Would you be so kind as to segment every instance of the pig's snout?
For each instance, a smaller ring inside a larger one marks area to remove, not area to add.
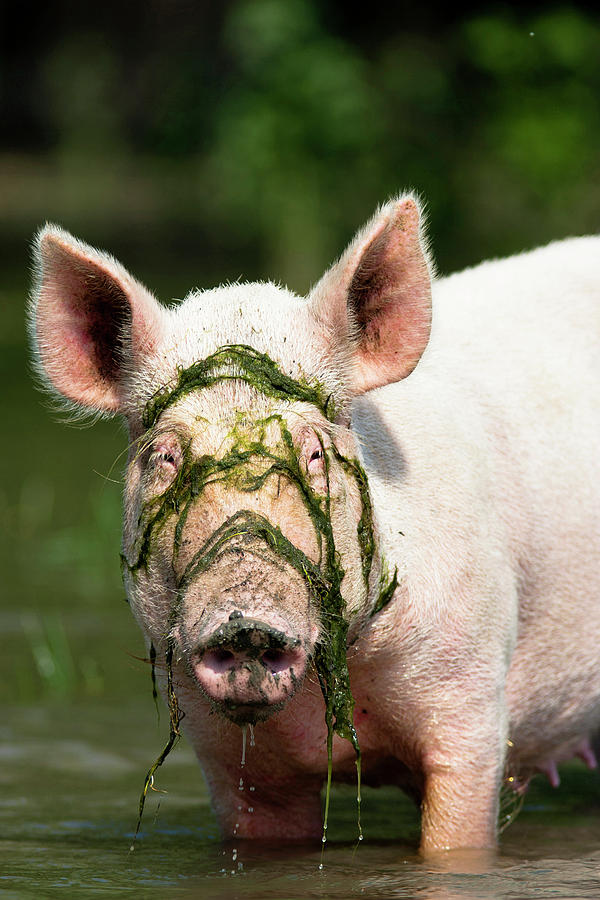
[[[195,678],[204,692],[223,714],[237,723],[254,722],[266,718],[281,707],[292,695],[303,678],[307,665],[308,655],[300,640],[289,636],[259,620],[244,617],[235,611],[228,620],[204,640],[193,655],[192,662]]]

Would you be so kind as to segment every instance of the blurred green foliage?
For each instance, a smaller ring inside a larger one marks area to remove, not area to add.
[[[182,277],[167,281],[171,267],[200,283],[236,277],[274,277],[303,292],[378,203],[407,186],[416,188],[429,202],[435,251],[445,271],[487,256],[510,252],[568,234],[598,229],[600,116],[600,16],[592,4],[483,6],[420,18],[400,5],[360,25],[341,2],[310,0],[233,0],[218,5],[162,0],[143,5],[135,0],[124,18],[97,11],[68,16],[63,4],[43,21],[44,33],[34,32],[35,58],[18,44],[4,55],[2,89],[5,95],[20,94],[21,104],[4,123],[6,152],[0,160],[0,184],[5,190],[0,229],[19,236],[48,217],[126,255],[179,295],[190,285]],[[20,86],[14,75],[31,66]]]

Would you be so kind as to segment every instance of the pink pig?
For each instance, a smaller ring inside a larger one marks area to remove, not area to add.
[[[192,293],[177,307],[165,308],[117,262],[52,225],[40,231],[35,251],[38,274],[30,318],[37,362],[46,384],[80,412],[124,416],[130,433],[123,538],[124,577],[132,609],[156,658],[162,683],[200,760],[224,836],[297,839],[321,836],[321,789],[327,774],[329,738],[334,779],[353,780],[359,746],[364,784],[399,784],[422,803],[422,851],[495,845],[500,788],[506,779],[521,791],[537,769],[557,780],[556,763],[578,753],[594,767],[588,736],[600,721],[600,239],[572,239],[502,261],[489,262],[448,278],[434,280],[417,199],[407,194],[383,206],[305,299],[270,283],[237,284]],[[238,810],[242,725],[254,724],[257,745],[246,756],[244,781],[256,786],[251,805]]]

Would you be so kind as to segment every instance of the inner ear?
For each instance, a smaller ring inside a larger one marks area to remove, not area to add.
[[[87,402],[115,410],[119,407],[118,387],[121,377],[125,336],[131,333],[132,315],[130,299],[121,283],[90,259],[80,260],[60,244],[52,243],[50,261],[43,285],[45,303],[40,305],[36,326],[41,357],[54,383],[65,396],[77,402]],[[61,341],[63,353],[56,345]]]
[[[359,328],[361,341],[379,343],[379,330],[377,326],[377,320],[382,311],[383,306],[390,302],[390,295],[398,278],[399,265],[392,260],[386,261],[386,249],[388,245],[387,228],[383,228],[366,249],[354,273],[348,291],[348,304],[354,321]]]
[[[78,298],[72,294],[72,310],[73,332],[80,331],[77,337],[93,359],[95,367],[100,377],[107,387],[119,379],[124,335],[130,331],[132,322],[131,308],[125,293],[116,282],[100,273],[87,273],[80,283],[80,294]]]
[[[153,296],[126,271],[114,258],[83,243],[56,226],[47,225],[40,232],[34,245],[34,259],[37,275],[30,306],[31,330],[38,369],[49,387],[84,410],[112,414],[126,411],[127,395],[125,380],[155,348],[163,327],[163,312]]]

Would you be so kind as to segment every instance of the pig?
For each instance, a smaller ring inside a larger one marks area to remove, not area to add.
[[[37,368],[46,386],[76,413],[123,417],[129,430],[122,553],[125,586],[169,703],[175,732],[179,721],[197,753],[224,838],[319,839],[323,821],[321,790],[331,768],[334,780],[353,780],[359,752],[363,783],[400,785],[421,807],[421,851],[491,847],[497,842],[500,792],[507,783],[522,792],[536,770],[558,783],[557,764],[576,755],[595,766],[590,737],[600,717],[600,239],[575,238],[439,279],[434,272],[419,198],[408,192],[384,204],[304,299],[273,283],[236,283],[189,294],[179,305],[164,307],[113,258],[49,224],[36,237],[31,330]],[[240,756],[248,725],[254,727],[255,745]]]

